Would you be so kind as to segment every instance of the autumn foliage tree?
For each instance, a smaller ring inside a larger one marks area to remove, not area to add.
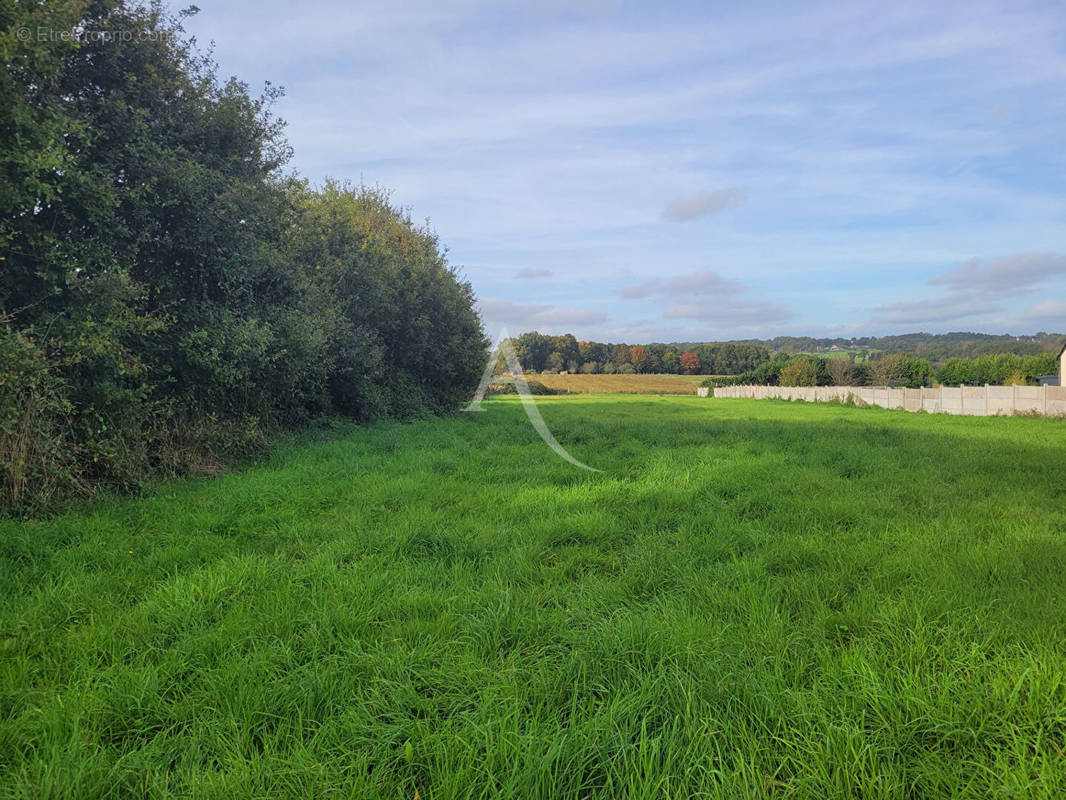
[[[639,345],[635,345],[630,348],[630,360],[636,372],[640,373],[644,372],[648,362],[648,353],[646,347]]]
[[[700,360],[697,354],[691,351],[687,351],[680,355],[680,361],[682,369],[685,374],[698,374],[700,370]]]

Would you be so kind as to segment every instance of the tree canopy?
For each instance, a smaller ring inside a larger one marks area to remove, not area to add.
[[[631,372],[645,374],[690,372],[694,374],[737,374],[754,368],[770,359],[770,352],[763,346],[732,342],[680,345],[656,343],[635,345],[578,340],[571,334],[552,336],[531,331],[510,339],[520,362],[527,371],[606,373]],[[682,357],[688,352],[695,358],[688,358],[686,366]]]
[[[237,79],[220,80],[215,65],[184,37],[180,16],[115,0],[88,3],[15,1],[0,9],[4,65],[0,83],[0,506],[19,509],[45,504],[51,495],[85,494],[97,486],[132,487],[159,475],[197,471],[260,448],[264,427],[299,424],[317,415],[343,415],[357,420],[445,411],[468,399],[481,373],[486,345],[470,287],[449,265],[437,237],[380,189],[329,182],[317,189],[285,171],[291,152],[273,108],[282,91],[269,85],[258,95]],[[90,32],[94,35],[37,38],[37,30]]]

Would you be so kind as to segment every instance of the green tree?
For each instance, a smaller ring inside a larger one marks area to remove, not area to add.
[[[562,359],[563,368],[569,362],[573,361],[575,362],[580,359],[580,350],[576,338],[571,334],[565,334],[560,336],[552,336],[548,337],[550,342],[551,352],[559,354]]]
[[[522,334],[513,341],[516,356],[524,369],[536,372],[540,372],[544,370],[549,355],[552,351],[552,344],[551,339],[535,331]]]
[[[812,359],[799,358],[791,361],[781,369],[779,380],[781,386],[805,387],[818,385],[818,368]]]
[[[871,362],[870,366],[872,379],[875,385],[898,385],[917,389],[931,381],[933,372],[929,362],[905,353],[896,353]]]
[[[94,485],[135,486],[143,480],[253,449],[262,424],[295,424],[316,413],[344,413],[359,419],[445,410],[467,400],[484,366],[485,344],[470,288],[448,265],[435,235],[390,203],[385,192],[328,184],[318,193],[282,173],[291,152],[271,107],[281,93],[269,86],[256,97],[240,81],[219,82],[212,64],[183,37],[181,18],[116,0],[41,3],[18,0],[0,7],[6,68],[0,77],[0,349],[13,355],[0,365],[0,451],[10,455],[12,431],[33,429],[42,440],[18,457],[1,456],[0,480],[13,487],[30,474],[45,476],[56,491],[83,491]],[[13,31],[38,29],[93,31],[92,37],[23,42]]]
[[[596,362],[600,364],[604,363],[608,357],[608,350],[606,345],[602,343],[583,341],[579,343],[579,355],[582,362]]]
[[[680,355],[674,348],[667,348],[663,354],[662,359],[662,368],[664,373],[669,374],[680,374],[682,367],[680,359]]]
[[[612,344],[608,346],[608,359],[617,368],[630,363],[630,349],[628,345],[622,344]]]

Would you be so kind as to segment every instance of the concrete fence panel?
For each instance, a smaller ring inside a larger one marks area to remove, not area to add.
[[[712,395],[716,398],[772,399],[803,400],[808,402],[845,401],[849,399],[865,404],[893,409],[979,416],[1023,414],[1034,414],[1050,416],[1066,416],[1066,387],[1052,386],[1017,386],[943,387],[914,389],[885,387],[789,387],[748,385],[715,388]]]
[[[1046,394],[1045,413],[1049,415],[1066,415],[1066,387],[1062,386],[1044,386]]]

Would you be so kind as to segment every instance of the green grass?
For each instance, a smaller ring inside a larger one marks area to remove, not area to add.
[[[798,351],[795,355],[807,355],[830,359],[847,359],[854,355],[857,362],[868,361],[870,355],[881,352],[880,350],[868,348],[860,348],[858,349],[843,350],[833,351],[829,350],[813,351]]]
[[[408,798],[593,797],[1013,798],[1066,796],[1066,424],[1043,419],[954,417],[766,401],[574,396],[538,402],[558,440],[603,475],[576,470],[541,444],[514,398],[488,400],[485,413],[357,430],[338,442],[303,444],[239,474],[163,486],[146,499],[108,501],[50,521],[0,525],[0,797]]]

